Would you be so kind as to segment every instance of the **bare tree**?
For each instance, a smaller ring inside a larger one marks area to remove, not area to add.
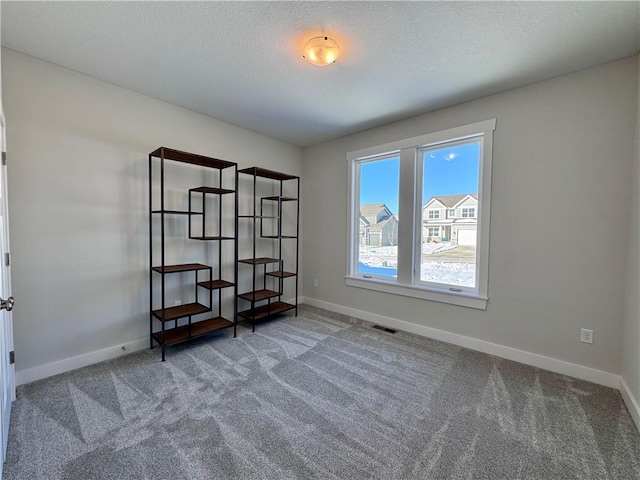
[[[393,219],[389,221],[391,224],[390,228],[387,231],[387,240],[389,245],[391,246],[395,246],[397,245],[398,237],[398,222],[394,220],[396,219],[391,218]]]

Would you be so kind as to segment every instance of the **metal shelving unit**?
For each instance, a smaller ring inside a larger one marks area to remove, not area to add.
[[[227,161],[180,151],[164,147],[160,147],[149,154],[149,233],[150,237],[149,258],[151,267],[150,278],[150,348],[154,348],[154,341],[161,346],[163,362],[167,346],[186,341],[223,329],[233,327],[235,338],[237,323],[237,301],[232,302],[234,311],[232,320],[222,317],[222,289],[233,288],[233,299],[237,297],[237,215],[238,211],[237,184],[237,164]],[[165,235],[167,216],[184,215],[188,216],[188,239],[218,242],[217,269],[216,279],[213,275],[214,267],[202,263],[166,264],[166,246]],[[218,185],[192,188],[188,190],[188,210],[173,210],[165,209],[165,164],[168,160],[218,170]],[[183,274],[193,272],[194,302],[170,307],[166,303],[166,275]],[[234,278],[226,280],[222,278],[222,242],[234,242],[233,252]],[[233,236],[223,236],[223,200],[224,196],[232,196],[234,204],[234,225]],[[159,233],[154,231],[154,216],[160,216],[160,263],[155,265],[153,245],[155,236]],[[154,178],[154,168],[160,168],[159,192],[160,198],[160,209],[153,210]],[[216,314],[211,318],[192,321],[192,317],[213,311],[213,291],[218,291]],[[206,212],[206,195],[215,195],[219,197],[217,212]],[[223,188],[223,172],[227,169],[233,169],[234,189]],[[206,235],[206,227],[209,219],[213,216],[217,222],[217,235]],[[153,308],[158,301],[154,296],[154,281],[160,281],[160,308]],[[201,211],[195,211],[193,207],[195,197],[201,197]],[[154,321],[159,322],[160,328],[154,331]],[[208,291],[208,295],[199,295],[201,289]],[[179,321],[187,318],[187,323],[179,326]],[[195,218],[199,219],[200,229],[196,224]],[[205,277],[201,278],[200,272],[205,272]]]
[[[252,204],[252,213],[247,215],[238,215],[238,220],[252,220],[252,256],[238,261],[238,265],[251,265],[252,281],[252,290],[236,295],[236,310],[239,317],[251,322],[253,332],[257,322],[291,310],[297,317],[299,246],[299,204],[300,186],[299,177],[256,167],[250,167],[238,171],[237,188],[239,188],[239,174],[251,176],[253,181]],[[283,204],[295,203],[295,235],[283,235]],[[277,243],[272,251],[277,251],[277,257],[257,257],[257,243],[259,238],[269,239]],[[290,242],[295,241],[295,269],[285,270],[283,255],[283,241]],[[257,188],[258,179],[273,182],[279,194],[258,197]],[[295,299],[293,304],[282,301],[285,279],[295,279]],[[295,182],[296,197],[284,195],[284,182]],[[240,301],[246,302],[251,306],[247,309],[240,311],[238,305]],[[265,232],[265,222],[275,222],[275,227]]]

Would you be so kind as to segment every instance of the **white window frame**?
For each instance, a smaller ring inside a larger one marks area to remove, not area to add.
[[[493,133],[496,127],[495,118],[351,152],[347,153],[349,208],[347,219],[347,271],[345,279],[347,285],[355,287],[485,310],[488,299],[488,273]],[[422,157],[419,151],[455,142],[465,143],[476,137],[481,141],[479,169],[478,204],[476,211],[477,225],[476,282],[475,288],[470,288],[421,282],[419,266],[423,237],[422,200]],[[404,220],[398,224],[398,255],[397,278],[392,278],[358,273],[360,162],[400,156],[400,184],[398,216]]]
[[[440,235],[440,227],[436,226],[428,226],[427,229],[428,229],[427,234],[428,237],[439,237]],[[432,235],[430,232],[435,229],[436,231],[437,229],[437,235]]]
[[[440,219],[440,210],[438,209],[428,209],[428,218],[429,220],[436,219]]]
[[[448,209],[448,218],[455,218],[456,216],[456,210],[455,208],[453,209]]]
[[[461,210],[461,218],[476,218],[476,207],[462,207]]]

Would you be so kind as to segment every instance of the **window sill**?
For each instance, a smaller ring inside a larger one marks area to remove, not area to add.
[[[413,286],[403,285],[378,279],[365,279],[361,277],[351,276],[345,276],[346,281],[346,285],[361,288],[399,295],[461,306],[483,310],[486,310],[488,297],[473,294],[465,292],[451,292],[443,290]]]

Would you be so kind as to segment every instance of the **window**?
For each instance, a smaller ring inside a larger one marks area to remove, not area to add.
[[[492,146],[496,119],[481,122],[348,153],[350,196],[346,284],[351,286],[477,308],[486,309],[488,286],[488,255]],[[361,216],[370,222],[370,236],[378,234],[376,245],[362,245],[359,229]],[[461,218],[477,220],[461,223],[457,220],[434,227],[427,225],[428,220],[440,219],[445,211],[448,218],[456,218],[456,208]],[[385,208],[393,215],[390,219],[375,223],[376,209]],[[447,207],[441,210],[424,208],[434,199]]]
[[[475,208],[473,207],[465,207],[463,208],[462,209],[462,218],[474,218],[475,216]]]
[[[358,203],[359,219],[363,218],[369,222],[369,233],[364,242],[359,242],[358,249],[358,261],[354,269],[355,274],[366,276],[374,276],[384,278],[395,278],[397,274],[397,238],[398,230],[396,214],[398,210],[399,192],[399,156],[382,156],[359,161],[358,176]]]

